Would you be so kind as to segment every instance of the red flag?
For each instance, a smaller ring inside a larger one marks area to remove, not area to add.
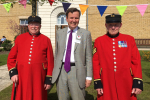
[[[52,6],[53,2],[56,2],[53,0],[48,0],[51,6]]]

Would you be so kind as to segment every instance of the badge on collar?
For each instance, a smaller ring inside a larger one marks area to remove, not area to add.
[[[124,47],[126,48],[127,46],[127,42],[125,41],[118,41],[118,46],[119,48]]]
[[[78,34],[77,39],[81,39],[81,35],[80,37]]]

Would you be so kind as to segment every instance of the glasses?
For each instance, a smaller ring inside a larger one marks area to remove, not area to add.
[[[32,23],[28,25],[33,26],[40,26],[40,24],[36,23],[38,24],[33,23],[35,24]]]

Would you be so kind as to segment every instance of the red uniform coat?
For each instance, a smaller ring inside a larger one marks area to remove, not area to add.
[[[14,47],[11,50],[9,54],[7,63],[9,72],[11,77],[16,74],[18,74],[19,80],[16,90],[16,99],[14,100],[47,100],[47,92],[44,88],[44,84],[51,84],[51,79],[54,62],[53,53],[51,44],[50,39],[42,34],[39,33],[38,35],[30,35],[28,32],[20,35],[16,38]],[[13,100],[14,90],[14,85],[13,83],[13,87],[11,100]]]
[[[139,87],[143,87],[140,85],[143,85],[142,81],[142,77],[141,64],[140,55],[135,42],[134,38],[128,35],[124,35],[120,33],[118,34],[120,35],[114,38],[108,36],[107,34],[100,37],[95,40],[93,55],[93,70],[95,89],[100,88],[103,86],[103,95],[101,96],[97,95],[97,100],[137,100],[136,97],[136,95],[132,94],[131,95],[132,89],[133,87],[143,89]],[[102,86],[99,85],[103,84],[102,85]]]

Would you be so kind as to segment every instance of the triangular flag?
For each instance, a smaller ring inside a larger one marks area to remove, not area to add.
[[[120,15],[122,16],[124,13],[127,7],[128,6],[116,6],[116,8],[117,8]]]
[[[51,6],[52,6],[53,2],[56,2],[53,0],[48,0]]]
[[[27,0],[22,0],[18,2],[20,3],[25,6],[23,7],[26,8],[26,6]]]
[[[102,16],[105,11],[107,7],[108,6],[97,6],[98,9],[101,15]]]
[[[8,12],[9,12],[11,5],[11,3],[6,3],[8,4],[3,4],[3,5],[7,11]]]
[[[83,15],[86,10],[89,6],[90,5],[83,5],[79,4],[80,9],[82,14]]]
[[[136,6],[141,14],[143,16],[147,8],[148,4],[144,5],[136,5]]]
[[[64,3],[62,2],[63,7],[65,12],[66,12],[69,7],[71,4],[72,3]]]

